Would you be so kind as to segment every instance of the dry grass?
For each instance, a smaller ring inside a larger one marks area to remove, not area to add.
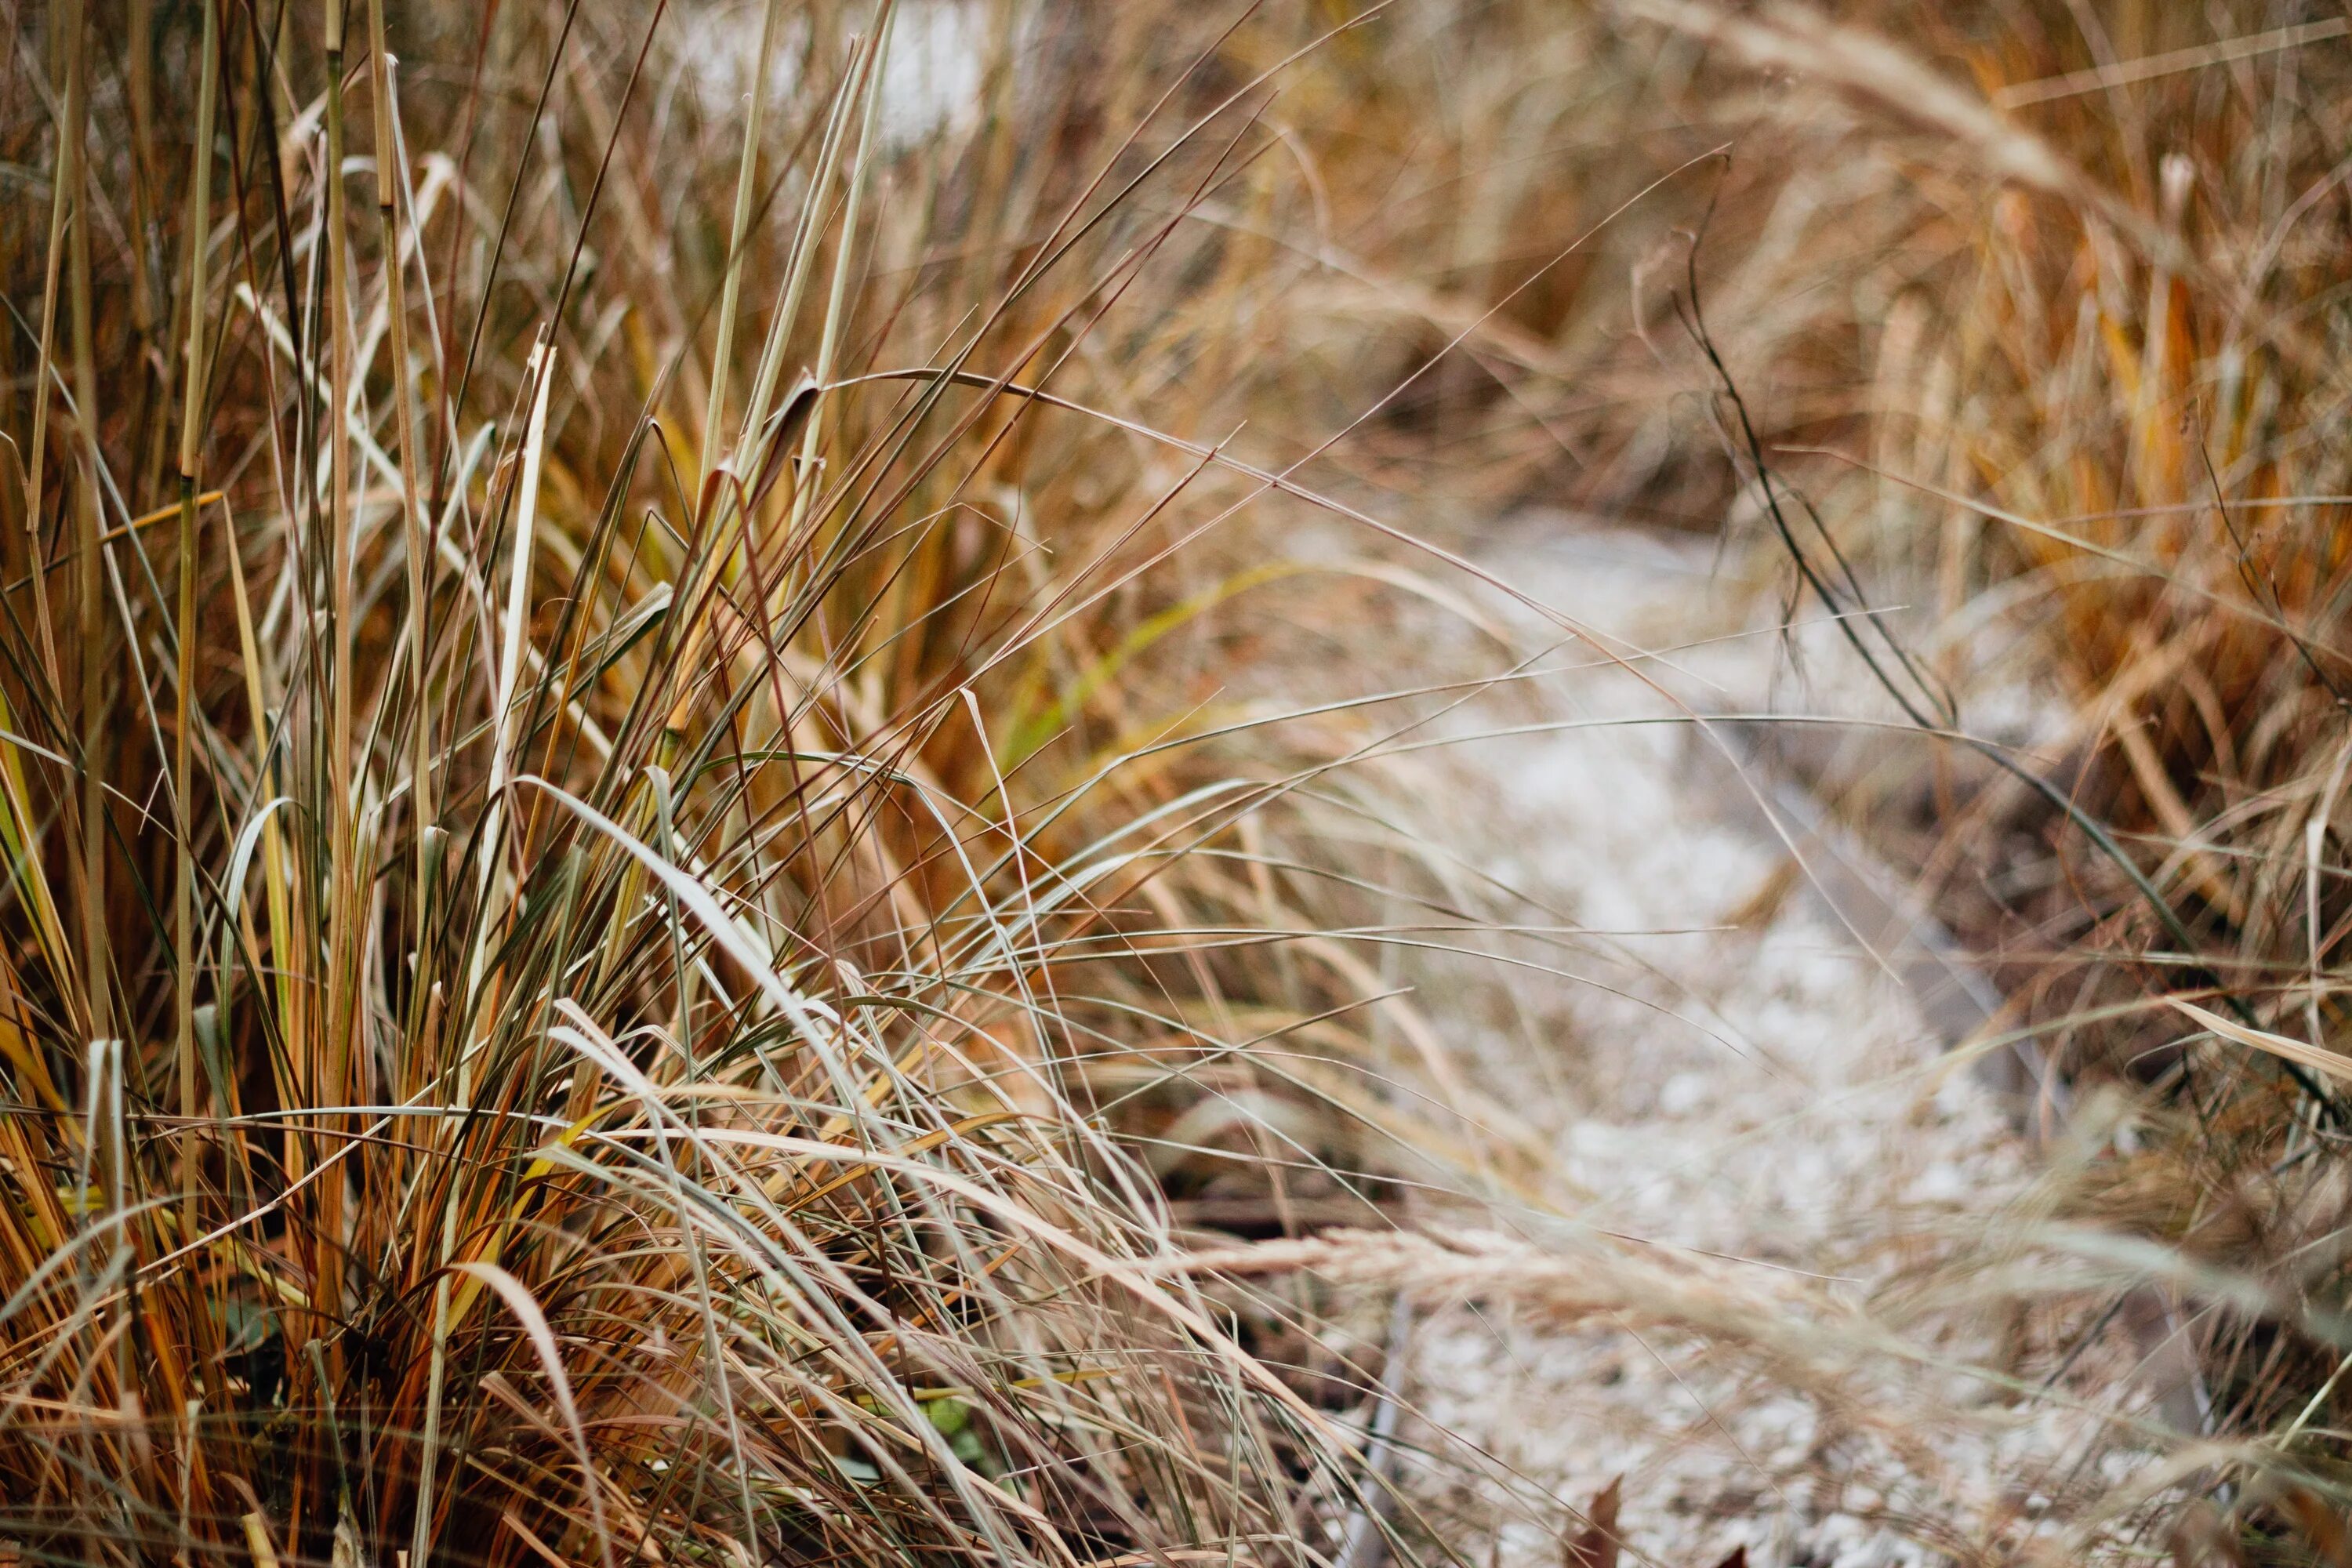
[[[2202,1366],[2206,1434],[2247,1444],[2196,1475],[2251,1552],[2332,1552],[2321,1515],[2347,1505],[2342,1086],[2335,1081],[2347,912],[2340,872],[2348,742],[2342,358],[2348,37],[2326,7],[2106,0],[1946,5],[1612,0],[1577,7],[1402,7],[1387,21],[1405,52],[1335,51],[1334,80],[1359,70],[1347,113],[1299,116],[1330,201],[1320,275],[1293,314],[1294,362],[1313,367],[1345,346],[1364,377],[1400,388],[1350,448],[1360,475],[1486,511],[1528,498],[1729,533],[1781,558],[1796,603],[1848,613],[1854,641],[1924,727],[1976,732],[1983,747],[1855,735],[1788,760],[1909,863],[2011,999],[2005,1022],[2034,1040],[2080,1097],[2112,1085],[2133,1108],[2080,1174],[2072,1215],[2159,1244],[2133,1266],[2174,1299]],[[2164,1004],[2200,998],[2220,1027]]]
[[[2082,1215],[2158,1242],[2205,1365],[2211,1432],[2254,1441],[2203,1477],[2255,1552],[2336,1550],[2315,1521],[2346,1501],[2341,1037],[2347,590],[2341,418],[2347,55],[2341,16],[2316,7],[2137,4],[1727,7],[1685,0],[1629,0],[1601,8],[1622,35],[1694,68],[1663,100],[1722,134],[1751,174],[1725,186],[1727,227],[1708,235],[1691,274],[1722,363],[1679,346],[1695,387],[1712,382],[1729,467],[1714,472],[1738,527],[1777,521],[1809,574],[1805,596],[1852,612],[1876,597],[1906,605],[1854,634],[1920,721],[1956,729],[2024,691],[2037,714],[2000,730],[2002,768],[1967,750],[1863,738],[1801,763],[1917,866],[1943,911],[1987,952],[2014,1010],[2077,1087],[2115,1082],[2134,1096],[2133,1127],[2087,1168]],[[2210,1012],[2189,1018],[2158,998],[2201,997]]]
[[[0,1536],[29,1558],[461,1562],[1314,1561],[1360,1483],[1358,1446],[1186,1283],[1139,1268],[1183,1223],[1167,1199],[1265,1153],[1181,1125],[1187,1105],[1257,1076],[1239,1049],[1355,1004],[1360,970],[1275,961],[1254,931],[1304,925],[1234,836],[1297,783],[1269,742],[1237,773],[1185,737],[1231,728],[1177,661],[1145,659],[1253,579],[1211,533],[1262,485],[1192,442],[1221,405],[1184,387],[1249,348],[1234,315],[1255,251],[1181,216],[1252,184],[1271,148],[1259,70],[1217,35],[974,7],[688,8],[130,6],[130,39],[70,0],[16,17],[4,132],[23,186],[0,237],[9,272],[5,667],[6,900]],[[1285,1196],[1376,1215],[1308,1150]],[[980,62],[966,101],[913,78]]]
[[[2351,1490],[2340,1368],[2341,1131],[2321,1085],[2339,1018],[2346,606],[2338,416],[2347,50],[2336,18],[2275,5],[1716,5],[1707,0],[1184,8],[971,3],[352,8],[64,0],[11,14],[0,263],[12,311],[0,389],[1,960],[0,1534],[27,1557],[526,1561],[1360,1562],[1360,1337],[1331,1330],[1307,1286],[1237,1291],[1209,1268],[1526,1293],[1736,1342],[1788,1382],[1833,1389],[1853,1355],[1903,1352],[1860,1317],[1824,1338],[1814,1299],[1749,1299],[1713,1274],[1297,1233],[1377,1221],[1396,1175],[1494,1178],[1496,1156],[1377,1087],[1408,1063],[1461,1111],[1433,1025],[1340,935],[1392,917],[1475,923],[1329,769],[1441,700],[1282,716],[1242,672],[1357,651],[1396,595],[1455,603],[1369,513],[1383,489],[1483,517],[1530,496],[1796,545],[1836,608],[1897,589],[1917,607],[1856,634],[1932,722],[2022,668],[2063,726],[2008,773],[1963,750],[1851,743],[1818,773],[1913,861],[2075,1080],[2125,1085],[2136,1129],[2086,1162],[2081,1212],[2164,1245],[2231,1449],[2200,1477],[2255,1542],[2311,1542]],[[2229,1023],[2193,1033],[2158,996],[2193,990]]]

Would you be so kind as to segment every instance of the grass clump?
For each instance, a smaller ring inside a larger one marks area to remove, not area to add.
[[[1150,570],[1251,494],[1169,426],[1181,346],[1215,329],[1234,247],[1177,235],[1176,216],[1262,153],[1259,83],[1108,22],[983,5],[299,7],[128,0],[129,29],[65,0],[22,13],[2,135],[30,185],[0,228],[10,305],[0,606],[0,831],[8,855],[0,1011],[0,1536],[24,1559],[438,1562],[1306,1562],[1327,1551],[1360,1464],[1343,1430],[1236,1340],[1233,1318],[1154,1260],[1177,1236],[1157,1173],[1121,1133],[1148,1105],[1179,1114],[1194,1057],[1330,1008],[1327,995],[1212,939],[1269,900],[1200,862],[1280,793],[1175,745],[1197,715],[1136,708],[1126,668],[1244,583],[1210,555],[1206,595]],[[1153,425],[1090,414],[1158,388]]]
[[[1862,1364],[1916,1354],[1829,1287],[1753,1289],[1736,1268],[1488,1234],[1494,1214],[1550,1225],[1552,1154],[1508,1104],[1523,1062],[1451,1058],[1487,991],[1406,985],[1500,957],[1549,976],[1586,932],[1480,916],[1511,899],[1382,801],[1384,760],[1457,736],[1477,699],[1536,675],[1432,637],[1427,669],[1392,670],[1396,595],[1512,646],[1451,557],[1373,518],[1381,486],[1491,518],[1535,500],[1685,528],[1782,526],[1822,594],[1937,731],[1969,726],[1974,624],[2009,626],[2063,731],[2018,751],[1855,743],[1817,773],[1915,864],[2074,1085],[2122,1085],[2133,1130],[2086,1157],[2097,1218],[2142,1238],[2199,1356],[2210,1434],[2262,1437],[2200,1474],[2264,1540],[2300,1540],[2344,1481],[2336,1056],[2343,757],[2333,326],[2341,45],[2299,12],[2113,4],[1727,8],[1696,0],[1183,8],[905,0],[462,7],[66,0],[22,11],[0,142],[30,198],[0,212],[9,319],[0,419],[0,1540],[23,1559],[447,1562],[1346,1563],[1449,1546],[1365,1478],[1398,1462],[1399,1400],[1362,1391],[1388,1333],[1315,1310],[1359,1294],[1654,1326],[1851,1410],[1916,1478],[1935,1471]],[[1437,1241],[1370,1234],[1414,1182]],[[1973,1376],[2064,1382],[2066,1346]],[[2088,1264],[1992,1292],[2084,1292]],[[1556,646],[1576,629],[1488,577]],[[1863,602],[1890,584],[1932,589],[1902,614]]]
[[[1717,477],[1734,512],[1768,515],[1759,462],[1777,476],[1790,545],[1882,663],[1914,711],[1939,729],[1986,722],[2013,767],[1960,749],[1864,739],[1806,764],[1914,865],[2012,1001],[2003,1022],[2032,1035],[2078,1096],[2102,1085],[2126,1097],[2125,1129],[2091,1165],[2079,1217],[2162,1244],[2153,1279],[2200,1370],[2189,1419],[2198,1435],[2248,1440],[2195,1479],[2246,1531],[2191,1529],[2181,1552],[2338,1552],[2345,1491],[2343,945],[2347,578],[2340,362],[2346,55],[2341,16],[2316,7],[2147,4],[1729,6],[1633,0],[1597,8],[1621,36],[1705,53],[1696,91],[1675,98],[1733,139],[1724,226],[1688,273],[1719,332],[1720,366],[1687,360],[1697,382],[1744,386],[1746,409],[1719,403],[1736,459]]]

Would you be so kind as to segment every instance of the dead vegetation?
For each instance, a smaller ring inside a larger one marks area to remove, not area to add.
[[[2348,39],[2340,17],[2289,4],[1717,5],[1708,0],[1182,8],[966,3],[286,7],[262,0],[57,0],[14,12],[0,118],[7,331],[0,336],[0,1533],[25,1560],[705,1561],[1325,1562],[1450,1545],[1382,1502],[1366,1294],[1513,1295],[1549,1313],[1633,1313],[1831,1400],[1857,1360],[1916,1354],[1883,1311],[1657,1257],[1370,1234],[1404,1188],[1491,1179],[1433,1019],[1361,954],[1396,931],[1466,946],[1493,909],[1416,870],[1343,773],[1450,698],[1424,670],[1367,669],[1373,702],[1268,700],[1263,672],[1363,648],[1403,599],[1457,610],[1462,531],[1532,497],[1786,553],[1923,724],[1984,745],[1866,732],[1788,762],[1914,871],[2095,1118],[2026,1299],[2120,1302],[2156,1281],[2193,1329],[2210,1425],[2158,1479],[2183,1558],[2340,1553],[2347,1489],[2340,1013],[2347,693],[2341,376]],[[1599,1502],[1568,1558],[1615,1556]],[[1854,1408],[1901,1452],[1902,1415]]]
[[[1782,170],[1767,220],[1830,286],[1798,292],[1811,313],[1781,321],[1738,305],[1753,254],[1706,239],[1725,276],[1691,275],[1721,351],[1717,405],[1751,527],[1777,524],[1812,603],[1843,612],[1901,603],[1853,634],[1921,726],[1963,731],[1990,709],[2000,752],[1864,737],[1796,761],[1911,863],[2013,999],[2006,1024],[2038,1039],[2079,1099],[2113,1083],[2133,1107],[2084,1173],[2081,1216],[2158,1244],[2146,1263],[2179,1303],[2207,1382],[2206,1434],[2247,1444],[2200,1480],[2228,1515],[2229,1552],[2334,1552],[2320,1519],[2342,1502],[2341,877],[2346,741],[2341,359],[2346,54],[2342,17],[2286,5],[2179,7],[2119,4],[1924,8],[1627,3],[1610,13],[1633,34],[1702,50],[1714,90],[1746,115],[1732,158]],[[1780,362],[1816,368],[1783,392]]]

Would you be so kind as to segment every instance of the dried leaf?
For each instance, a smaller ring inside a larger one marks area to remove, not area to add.
[[[1622,1476],[1612,1479],[1583,1512],[1584,1528],[1566,1542],[1563,1552],[1563,1568],[1617,1568],[1621,1545],[1617,1531],[1622,1479]]]

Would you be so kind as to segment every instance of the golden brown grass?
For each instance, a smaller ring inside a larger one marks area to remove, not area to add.
[[[8,854],[0,1132],[0,1536],[28,1558],[354,1562],[1312,1562],[1344,1520],[1362,1459],[1342,1426],[1257,1357],[1188,1281],[1144,1269],[1175,1226],[1163,1191],[1192,1158],[1223,1170],[1251,1149],[1139,1154],[1240,1052],[1355,1001],[1356,970],[1278,965],[1242,937],[1281,909],[1270,864],[1214,865],[1292,782],[1280,765],[1230,773],[1179,742],[1234,718],[1138,678],[1154,649],[1251,580],[1207,533],[1264,485],[1222,468],[1184,384],[1246,351],[1231,315],[1255,252],[1183,213],[1253,184],[1267,79],[1327,19],[1255,65],[1217,32],[963,7],[950,45],[982,60],[967,113],[930,116],[885,54],[940,18],[878,6],[425,8],[129,4],[130,35],[71,1],[15,16],[5,137],[42,201],[12,201],[0,240],[10,273],[0,832]]]
[[[1834,609],[1906,603],[1857,634],[1923,721],[1967,728],[1971,691],[2022,670],[2053,722],[2000,768],[1958,749],[1859,741],[1826,764],[1823,782],[1916,862],[1944,911],[1985,950],[2024,1027],[2079,1089],[2116,1082],[2132,1094],[2139,1127],[2090,1167],[2086,1215],[2159,1242],[2208,1383],[2210,1431],[2254,1442],[2202,1476],[2254,1552],[2336,1551],[2315,1521],[2345,1503],[2343,1089],[2340,1081],[2347,586],[2341,425],[2347,54],[2342,16],[2322,7],[2141,3],[1721,6],[1709,0],[1628,0],[1595,8],[1624,37],[1690,67],[1660,98],[1730,146],[1724,205],[1689,273],[1722,363],[1685,360],[1695,385],[1713,382],[1730,463],[1714,475],[1735,515],[1765,512],[1756,460],[1773,470],[1788,539]]]
[[[1932,590],[1874,647],[1928,715],[1970,664],[1938,628],[2007,616],[2068,723],[2023,778],[1908,743],[1849,755],[1854,809],[1906,852],[2074,1079],[2127,1085],[2142,1131],[2094,1162],[2096,1215],[2169,1247],[2233,1458],[2202,1479],[2258,1535],[2315,1542],[2344,1497],[2340,1117],[2264,1038],[2333,1053],[2346,923],[2341,398],[2346,41],[2331,16],[2273,5],[1528,3],[1185,7],[972,5],[330,6],[63,0],[11,13],[0,257],[11,309],[0,397],[0,1535],[28,1557],[465,1561],[1320,1561],[1346,1539],[1365,1458],[1336,1411],[1357,1368],[1274,1369],[1307,1301],[1196,1289],[1179,1258],[1396,1282],[1413,1244],[1225,1241],[1378,1216],[1375,1146],[1407,1122],[1331,1060],[1375,1061],[1374,973],[1314,926],[1355,905],[1302,784],[1363,735],[1318,715],[1277,732],[1228,674],[1328,652],[1316,633],[1417,579],[1281,553],[1309,490],[1435,492],[1480,514],[1542,497],[1681,527],[1758,526],[1761,458],[1822,584]],[[1805,1359],[1791,1305],[1643,1277],[1661,1321]],[[979,62],[961,108],[930,114],[903,64]],[[1297,1107],[1305,1149],[1219,1100]],[[2231,1026],[2195,1030],[2158,997],[2188,991]],[[1265,594],[1286,606],[1238,636],[1224,607]]]

